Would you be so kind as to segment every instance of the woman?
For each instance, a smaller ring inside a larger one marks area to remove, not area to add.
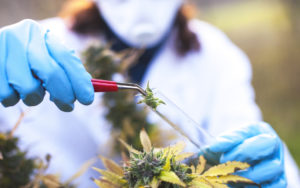
[[[298,170],[286,150],[284,159],[283,144],[269,125],[258,123],[261,119],[259,110],[254,100],[254,93],[251,84],[251,66],[245,54],[239,49],[221,32],[209,24],[196,20],[189,20],[183,15],[182,0],[151,1],[147,0],[97,0],[93,2],[83,1],[71,1],[72,9],[66,9],[61,18],[52,18],[38,23],[28,20],[1,29],[0,38],[0,100],[4,107],[15,106],[1,109],[1,118],[3,125],[12,125],[18,113],[19,99],[29,106],[37,106],[31,109],[23,124],[16,133],[22,139],[21,146],[25,148],[30,147],[31,155],[44,155],[49,152],[53,157],[50,171],[61,172],[64,179],[73,174],[83,162],[95,156],[97,147],[103,155],[107,150],[105,144],[110,134],[110,128],[99,117],[103,110],[98,107],[100,98],[94,96],[89,74],[85,71],[79,59],[67,46],[79,53],[86,48],[89,42],[95,39],[113,41],[112,49],[118,51],[127,48],[147,48],[137,64],[129,72],[133,80],[144,85],[148,79],[153,87],[158,88],[182,108],[213,135],[217,137],[217,141],[206,150],[214,156],[221,153],[220,161],[237,160],[251,163],[254,167],[241,174],[267,187],[286,187],[287,182],[290,187],[297,186]],[[88,173],[80,179],[82,187],[87,187],[90,182],[86,180],[92,175]],[[54,103],[59,109],[71,113],[64,113],[56,109],[50,101]],[[46,91],[50,96],[50,100],[44,99]],[[74,103],[77,99],[79,103],[74,107]]]

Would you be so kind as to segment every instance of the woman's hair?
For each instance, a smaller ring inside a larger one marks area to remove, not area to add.
[[[76,33],[85,35],[88,34],[96,34],[105,31],[108,27],[102,17],[97,6],[94,2],[86,0],[69,0],[64,6],[60,14],[60,17],[64,18],[67,22],[70,29]],[[191,31],[188,26],[188,18],[185,13],[186,12],[184,8],[181,8],[178,12],[175,21],[174,25],[178,30],[177,35],[177,39],[175,45],[177,53],[182,56],[191,51],[200,51],[200,44],[196,34]]]

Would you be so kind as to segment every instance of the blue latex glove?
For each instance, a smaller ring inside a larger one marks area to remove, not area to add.
[[[50,96],[50,100],[54,102],[59,109],[63,111],[72,111],[74,107],[74,103],[76,99],[81,103],[87,105],[92,103],[94,98],[94,91],[91,81],[91,77],[84,68],[79,58],[75,56],[74,52],[68,49],[58,40],[51,35],[49,31],[43,31],[37,22],[30,20],[24,20],[16,24],[2,28],[0,32],[0,102],[6,107],[15,105],[21,98],[26,105],[31,106],[37,105],[42,102],[45,94],[45,90],[49,92]]]
[[[240,161],[249,163],[251,166],[247,171],[239,172],[237,174],[250,179],[255,182],[262,185],[262,187],[267,188],[265,187],[284,188],[287,184],[284,169],[284,157],[283,144],[271,126],[265,123],[256,124],[241,128],[232,132],[226,133],[216,139],[216,142],[207,148],[204,153],[206,158],[212,158],[217,158],[221,164],[230,161]]]

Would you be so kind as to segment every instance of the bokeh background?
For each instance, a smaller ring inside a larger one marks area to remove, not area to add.
[[[300,74],[300,0],[195,0],[191,3],[198,7],[197,16],[200,19],[205,20],[215,25],[221,29],[241,48],[246,52],[252,61],[253,71],[253,84],[256,91],[257,101],[264,115],[264,119],[272,125],[287,144],[298,164],[300,163],[300,85],[298,82]],[[41,19],[56,16],[65,0],[0,0],[0,27],[5,25],[14,23],[24,18]]]

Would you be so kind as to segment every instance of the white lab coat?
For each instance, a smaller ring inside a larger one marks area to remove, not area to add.
[[[174,37],[170,37],[167,43],[153,61],[145,74],[144,85],[149,80],[152,88],[157,88],[180,107],[205,129],[215,136],[230,129],[261,120],[261,113],[255,102],[253,89],[251,85],[251,67],[247,56],[238,48],[220,31],[214,27],[204,22],[192,20],[189,27],[197,34],[201,44],[201,52],[192,52],[183,57],[177,56],[173,45]],[[110,153],[108,144],[111,128],[102,116],[103,110],[101,106],[101,94],[97,94],[93,105],[85,106],[77,103],[74,111],[70,113],[61,112],[49,100],[49,96],[38,106],[29,108],[20,103],[14,107],[6,108],[0,107],[0,130],[9,130],[15,123],[22,109],[27,112],[24,120],[16,132],[16,136],[20,137],[20,144],[21,148],[28,150],[30,156],[45,156],[48,152],[53,156],[49,172],[60,172],[63,180],[65,180],[77,171],[83,163],[99,154],[106,155]],[[51,33],[58,37],[79,54],[95,39],[102,36],[81,36],[69,30],[60,18],[52,18],[41,22],[44,27],[49,29]],[[286,167],[290,187],[300,187],[298,168],[286,150]],[[90,177],[98,178],[98,174],[90,170],[77,181],[83,187],[93,187]],[[153,116],[153,120],[158,119]]]

